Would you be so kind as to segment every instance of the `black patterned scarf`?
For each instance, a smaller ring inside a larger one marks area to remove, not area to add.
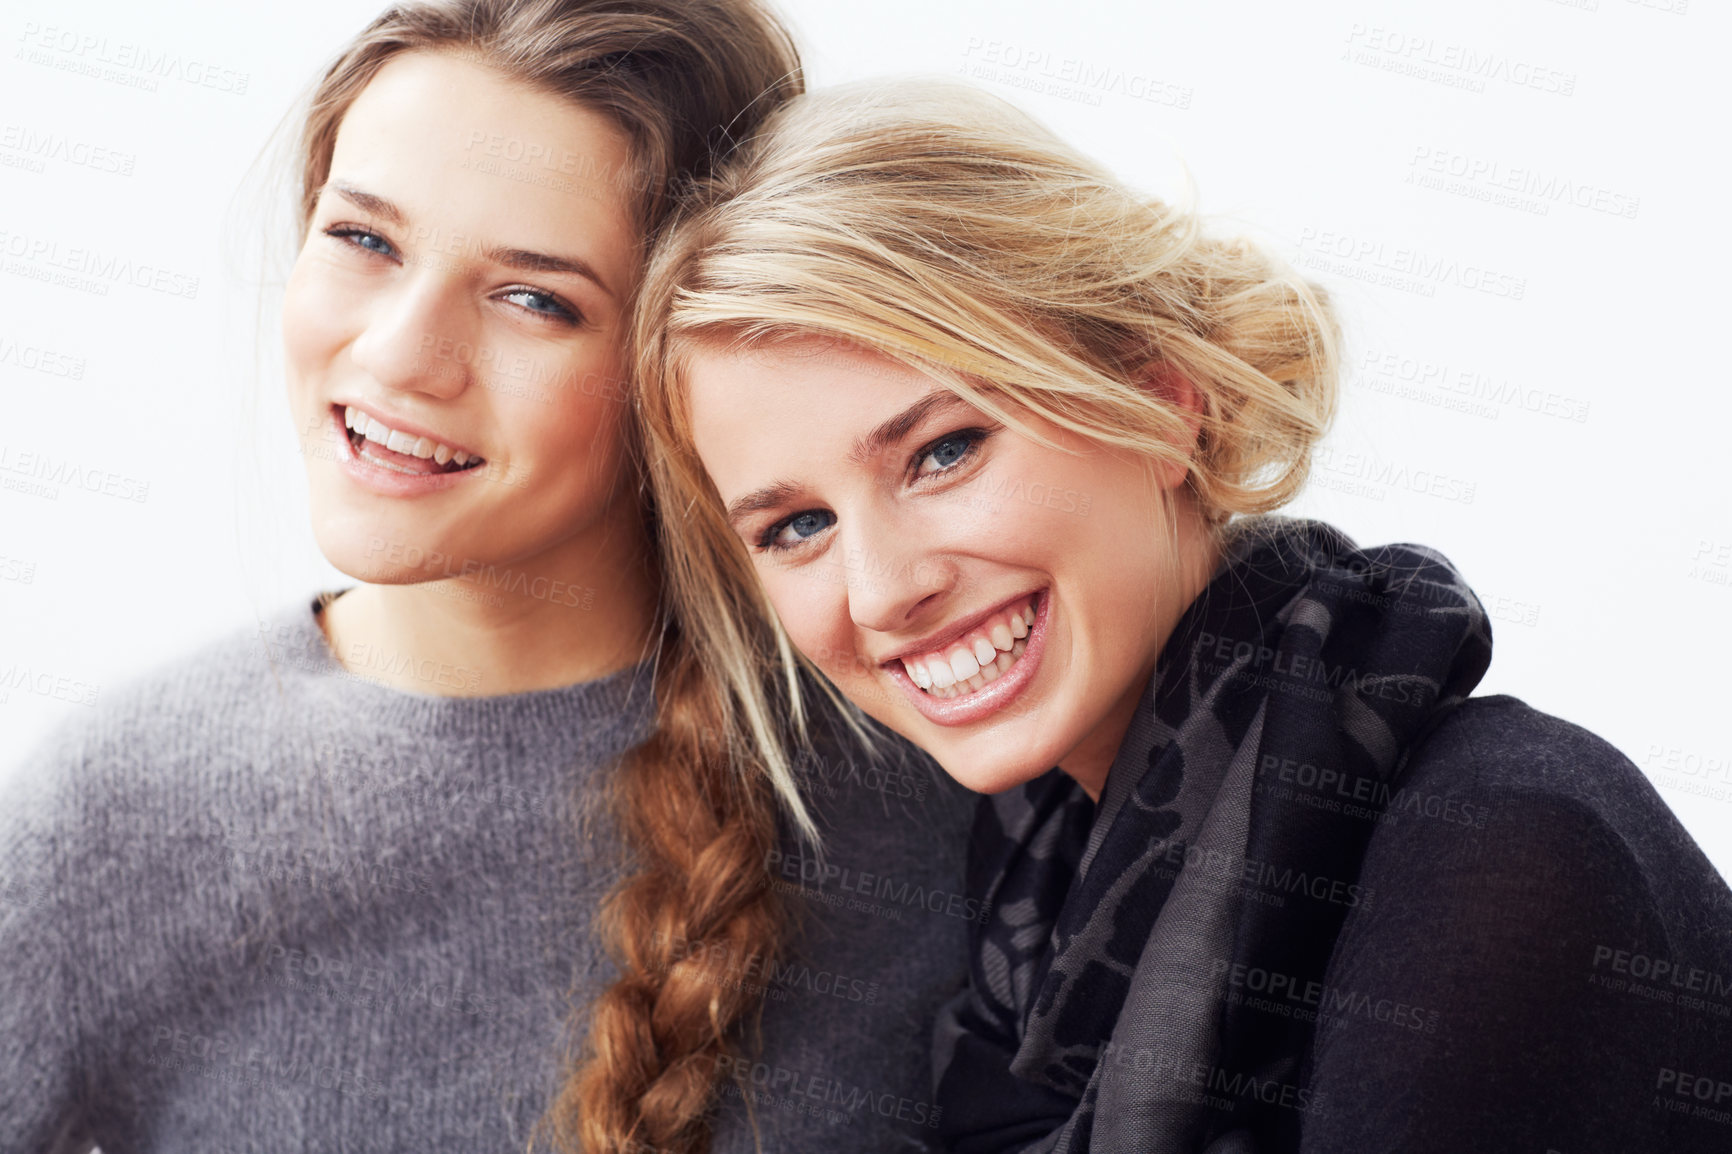
[[[974,931],[971,988],[941,1013],[935,1041],[944,1137],[958,1154],[1016,1151],[1238,1152],[1292,1148],[1305,1111],[1318,1107],[1298,1078],[1312,1028],[1306,1021],[1253,1012],[1228,992],[1229,977],[1256,969],[1287,982],[1321,982],[1342,922],[1352,908],[1384,899],[1356,882],[1365,844],[1380,814],[1404,805],[1399,775],[1406,750],[1476,685],[1489,665],[1491,638],[1483,607],[1448,561],[1429,549],[1403,544],[1364,550],[1326,524],[1269,517],[1234,522],[1216,575],[1174,628],[1096,805],[1059,770],[982,802],[971,844],[969,889],[991,911]]]

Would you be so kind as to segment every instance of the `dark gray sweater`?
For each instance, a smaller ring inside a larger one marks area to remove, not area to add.
[[[613,974],[591,919],[619,872],[621,851],[601,803],[613,760],[646,732],[651,706],[645,667],[574,686],[487,699],[410,694],[348,674],[333,658],[307,601],[131,684],[90,716],[61,728],[0,796],[0,1151],[147,1151],[521,1151],[580,1035],[567,1021]],[[756,958],[738,959],[739,980],[767,986],[758,1058],[736,1066],[715,1130],[717,1152],[753,1150],[753,1121],[765,1151],[876,1152],[935,1144],[926,1042],[932,1012],[963,981],[966,917],[961,858],[973,799],[922,762],[865,763],[832,750],[801,764],[828,836],[822,869],[789,846],[766,864],[807,917],[797,959],[768,971]]]

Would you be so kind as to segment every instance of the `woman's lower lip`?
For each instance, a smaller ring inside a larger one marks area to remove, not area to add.
[[[341,447],[338,464],[343,473],[362,488],[379,495],[394,497],[415,497],[443,491],[482,471],[478,468],[452,472],[419,475],[401,472],[373,462],[357,453],[349,431],[344,425],[342,411],[333,408],[329,413]]]
[[[1023,655],[1001,676],[967,696],[944,699],[934,697],[915,684],[899,662],[892,662],[887,673],[924,717],[939,725],[960,726],[974,723],[1002,710],[1020,695],[1035,676],[1043,656],[1050,614],[1051,592],[1050,587],[1037,593],[1036,619],[1029,632]]]

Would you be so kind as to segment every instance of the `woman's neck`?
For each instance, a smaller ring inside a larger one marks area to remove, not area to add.
[[[412,584],[360,584],[330,603],[320,615],[321,626],[336,658],[349,671],[403,691],[440,696],[494,696],[560,687],[598,678],[646,658],[658,595],[646,532],[617,524],[608,532],[576,538],[527,561],[481,567],[467,574]]]

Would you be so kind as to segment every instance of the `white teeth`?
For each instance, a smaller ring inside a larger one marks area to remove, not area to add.
[[[428,437],[412,435],[392,429],[353,406],[345,406],[344,413],[345,426],[361,435],[365,439],[382,445],[391,451],[423,459],[432,458],[441,466],[455,460],[460,467],[473,460],[480,463],[481,457],[457,451]]]
[[[978,634],[959,642],[945,654],[932,654],[925,658],[903,659],[904,669],[916,686],[938,699],[951,699],[975,692],[1004,675],[1026,651],[1028,637],[1035,615],[1032,603],[992,623],[983,635]]]

